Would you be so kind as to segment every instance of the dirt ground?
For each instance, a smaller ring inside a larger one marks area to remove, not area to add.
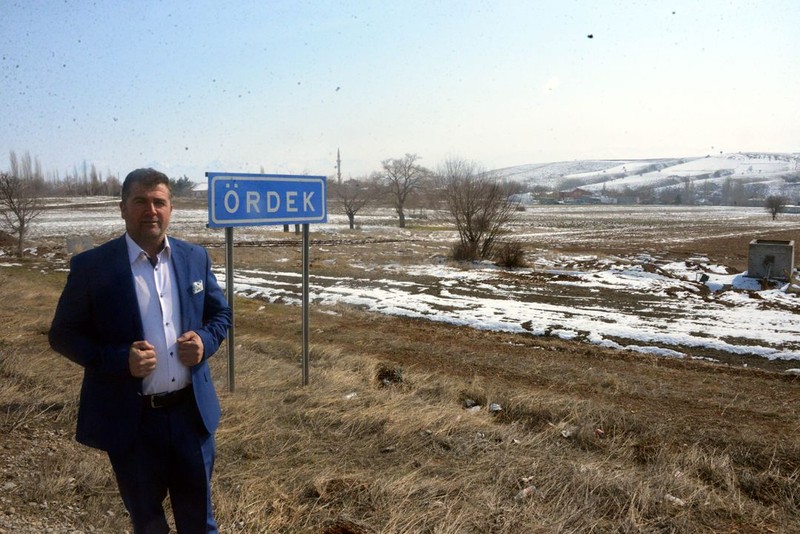
[[[616,476],[630,471],[647,483],[670,472],[690,478],[697,486],[676,509],[663,509],[661,504],[638,508],[629,502],[646,501],[645,495],[612,495],[608,509],[591,522],[573,514],[550,520],[562,526],[537,532],[623,531],[639,532],[796,532],[800,525],[797,474],[800,470],[800,376],[783,372],[797,363],[738,357],[719,362],[668,358],[611,349],[549,337],[489,332],[415,319],[383,316],[344,306],[311,312],[312,340],[317,355],[334,354],[312,364],[311,383],[335,376],[344,383],[365,368],[403,371],[404,387],[388,396],[370,382],[362,384],[363,405],[382,410],[379,420],[406,420],[421,401],[442,412],[462,410],[467,400],[504,406],[488,428],[505,446],[511,433],[523,440],[571,443],[564,469],[614,463]],[[102,455],[78,446],[72,439],[80,370],[52,354],[45,342],[51,313],[65,276],[66,254],[45,242],[37,255],[1,271],[0,317],[0,534],[104,532],[124,532],[126,521]],[[377,491],[379,478],[390,478],[394,468],[436,461],[438,479],[447,480],[455,508],[463,497],[465,510],[486,496],[472,493],[489,481],[471,482],[461,463],[449,470],[447,456],[403,453],[403,444],[419,436],[417,425],[398,431],[388,449],[382,432],[371,454],[363,449],[373,432],[327,442],[323,430],[326,424],[308,415],[330,405],[332,382],[307,391],[279,382],[264,389],[281,365],[295,366],[300,329],[298,308],[237,298],[236,336],[246,358],[238,394],[225,393],[226,362],[222,353],[213,363],[226,415],[220,440],[219,490],[228,499],[219,505],[223,531],[249,532],[239,507],[246,498],[229,479],[271,468],[280,484],[280,470],[274,462],[258,467],[258,455],[234,439],[237,414],[261,405],[301,412],[312,434],[303,451],[334,472],[341,457],[358,459],[377,479],[355,478]],[[633,227],[617,224],[612,217],[592,222],[577,217],[554,220],[544,214],[529,242],[532,256],[554,250],[564,254],[631,255],[646,253],[679,260],[700,254],[734,272],[747,269],[747,245],[753,238],[791,240],[797,236],[800,223],[776,227],[759,219],[757,225],[710,220],[687,233],[686,225],[658,217]],[[301,505],[320,476],[318,464],[303,488],[287,480],[281,487],[281,506],[297,509],[314,527],[283,527],[282,532],[416,532],[398,527],[395,513],[424,514],[446,533],[447,515],[437,516],[426,502],[385,497],[385,508],[354,508],[356,501],[330,501],[310,512]],[[449,243],[430,239],[430,229],[416,227],[398,235],[391,230],[315,235],[317,268],[347,273],[347,261],[324,263],[335,258],[357,258],[363,262],[399,261],[418,262],[448,252]],[[290,234],[254,239],[235,248],[241,266],[298,268],[297,238]],[[541,481],[535,508],[493,511],[470,521],[477,526],[503,515],[506,526],[476,528],[465,532],[527,532],[520,526],[538,520],[569,480]],[[489,445],[481,445],[487,464],[469,460],[473,468],[499,480],[538,464],[559,471],[559,459],[531,457],[524,466],[500,466]],[[337,531],[325,526],[328,518],[359,510],[361,519]],[[261,414],[271,437],[284,444],[282,421]],[[460,450],[454,432],[437,442],[437,450]],[[207,243],[217,263],[225,259],[219,241]],[[302,471],[305,459],[292,456],[278,461]],[[299,404],[304,397],[315,401],[312,408]],[[341,418],[352,421],[357,415],[343,411]],[[358,531],[357,523],[372,526]]]

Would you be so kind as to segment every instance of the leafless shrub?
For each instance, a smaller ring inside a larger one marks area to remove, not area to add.
[[[510,200],[510,191],[508,187],[491,174],[479,168],[475,163],[457,159],[451,159],[442,164],[436,172],[436,180],[451,221],[459,234],[460,250],[465,255],[473,253],[479,258],[491,258],[494,252],[496,241],[502,230],[512,219],[515,213],[516,203]]]
[[[497,265],[508,268],[519,268],[526,267],[525,252],[523,245],[517,241],[507,241],[509,242],[498,243],[494,252],[494,260]]]
[[[453,245],[451,249],[451,256],[454,261],[474,261],[480,258],[477,246],[473,244],[469,244],[458,242]]]

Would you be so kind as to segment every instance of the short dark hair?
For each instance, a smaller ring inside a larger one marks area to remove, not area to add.
[[[169,178],[163,173],[151,168],[140,168],[130,172],[126,177],[122,186],[121,196],[122,202],[125,202],[129,196],[133,184],[138,183],[146,187],[151,188],[161,184],[166,185],[171,197],[172,193]]]

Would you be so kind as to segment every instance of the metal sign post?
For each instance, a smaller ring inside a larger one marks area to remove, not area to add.
[[[227,342],[228,362],[228,388],[229,392],[233,393],[235,388],[234,360],[235,345],[234,342],[234,328],[235,324],[234,301],[234,290],[233,267],[234,263],[233,254],[233,227],[225,227],[226,249],[226,296],[231,312],[231,325],[228,332]]]
[[[326,223],[327,219],[326,176],[315,176],[275,175],[208,172],[208,193],[209,227],[226,229],[226,289],[230,307],[233,313],[234,282],[233,265],[233,226],[245,226],[303,224],[302,257],[302,383],[305,387],[309,382],[309,223]],[[233,322],[228,334],[228,381],[229,391],[234,392],[234,330]]]
[[[302,262],[303,266],[302,281],[302,367],[303,371],[302,378],[303,387],[309,385],[309,269],[310,262],[309,253],[309,224],[302,224]]]

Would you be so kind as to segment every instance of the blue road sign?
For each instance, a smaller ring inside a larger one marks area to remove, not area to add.
[[[290,175],[240,174],[231,173],[208,172],[208,191],[209,227],[253,226],[260,225],[318,223],[326,223],[327,217],[326,176]]]

